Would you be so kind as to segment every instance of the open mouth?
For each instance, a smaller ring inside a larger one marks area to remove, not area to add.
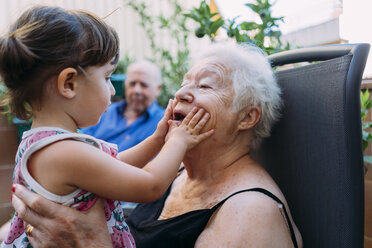
[[[182,121],[185,117],[186,115],[184,113],[176,111],[177,112],[174,112],[173,116],[173,120],[180,121]]]

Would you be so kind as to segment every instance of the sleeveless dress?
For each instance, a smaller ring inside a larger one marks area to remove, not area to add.
[[[170,192],[171,188],[170,186],[166,193],[158,200],[152,203],[140,204],[137,206],[126,220],[135,239],[137,248],[193,248],[197,239],[204,229],[213,213],[231,197],[240,193],[252,191],[262,193],[271,198],[278,203],[278,207],[282,214],[285,220],[290,233],[293,244],[293,247],[298,248],[298,246],[293,228],[284,204],[282,203],[280,199],[267,190],[260,188],[254,188],[242,190],[234,193],[230,195],[210,209],[202,209],[191,211],[175,217],[167,219],[159,220],[158,219],[164,207],[164,203]]]
[[[33,153],[44,147],[57,141],[68,139],[72,139],[90,144],[111,155],[112,157],[117,158],[117,146],[95,138],[91,136],[78,133],[73,133],[59,128],[51,127],[41,127],[30,130],[24,133],[16,155],[15,168],[13,176],[13,182],[24,186],[50,200],[60,204],[75,208],[80,211],[85,211],[91,208],[95,203],[98,198],[95,194],[86,191],[82,189],[78,189],[67,195],[62,196],[51,193],[34,180],[30,174],[27,167],[27,160]],[[104,199],[104,209],[108,230],[111,236],[113,247],[135,248],[135,243],[127,225],[124,221],[124,214],[120,202],[108,199]],[[10,231],[1,245],[1,248],[9,247],[14,248],[25,247],[30,248],[31,246],[25,233],[23,221],[15,214],[12,220]]]

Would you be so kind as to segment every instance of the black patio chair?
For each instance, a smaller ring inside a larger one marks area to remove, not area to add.
[[[306,61],[317,62],[306,65],[275,71],[278,82],[283,91],[284,107],[281,120],[275,125],[272,131],[272,136],[264,141],[258,151],[252,155],[269,171],[285,195],[294,219],[302,235],[305,248],[362,248],[364,231],[364,181],[360,109],[360,85],[369,49],[369,44],[342,44],[298,49],[279,53],[269,56],[272,67]]]

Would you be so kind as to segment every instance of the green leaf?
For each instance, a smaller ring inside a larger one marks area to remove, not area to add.
[[[209,5],[204,1],[205,5],[204,3],[205,8],[205,12],[210,18],[211,16],[211,14]]]
[[[368,146],[368,142],[363,139],[362,141],[363,147],[363,152]]]
[[[363,129],[371,128],[372,126],[372,122],[363,122],[362,126],[362,130]]]
[[[233,30],[235,38],[238,43],[243,41],[240,39],[242,39],[238,28],[236,28]]]
[[[367,89],[365,92],[361,91],[360,94],[360,95],[362,106],[365,106],[369,99],[370,95],[369,91]]]
[[[253,22],[244,22],[240,24],[241,29],[244,30],[248,31],[251,30],[257,29],[259,27],[257,23]]]
[[[367,142],[371,142],[372,140],[372,134],[367,132],[363,130],[362,133],[362,140]]]
[[[259,6],[251,3],[247,3],[244,5],[250,8],[250,9],[257,13],[258,13],[260,9]]]
[[[369,97],[365,97],[367,96],[365,95],[370,93],[367,91],[363,92],[362,90],[360,93],[360,97],[362,105],[365,105],[363,104],[367,101],[365,100]]]
[[[370,99],[368,99],[365,103],[365,108],[367,109],[371,109],[372,105],[372,100]]]
[[[218,19],[211,24],[210,31],[213,34],[215,34],[220,27],[224,24],[224,20],[221,18]]]
[[[199,9],[195,9],[195,8],[191,10],[190,13],[183,14],[185,15],[183,16],[188,17],[196,21],[197,22],[201,22],[202,18],[203,19],[201,15],[198,10]]]
[[[281,35],[282,34],[281,31],[275,31],[271,30],[267,32],[266,35],[270,37],[274,37],[279,38]]]
[[[216,15],[219,15],[219,13],[217,12],[213,13],[210,15],[211,18]]]
[[[372,164],[372,156],[364,156],[363,159],[364,157],[364,162],[371,164]]]

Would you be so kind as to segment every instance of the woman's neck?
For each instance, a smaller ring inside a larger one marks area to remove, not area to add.
[[[238,146],[231,145],[227,147],[213,148],[205,147],[203,148],[198,146],[194,149],[189,151],[186,155],[183,162],[185,168],[188,174],[188,178],[192,180],[201,181],[215,181],[218,177],[226,172],[230,167],[234,165],[245,156],[248,156],[249,150],[250,149]]]

